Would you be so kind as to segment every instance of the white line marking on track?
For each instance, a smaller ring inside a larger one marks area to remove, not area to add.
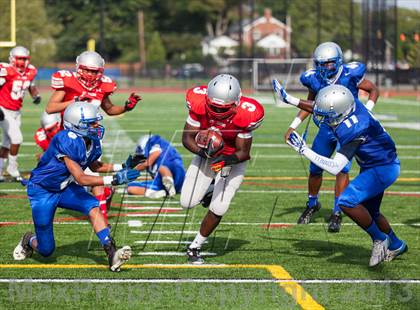
[[[186,253],[182,252],[175,252],[171,251],[167,252],[159,251],[155,251],[157,252],[139,252],[138,255],[141,256],[186,256]],[[210,252],[201,252],[201,255],[206,256],[216,256],[217,254],[218,253]]]
[[[151,201],[135,200],[124,200],[123,203],[128,204],[138,204],[136,203],[143,204],[159,204],[163,202],[160,200]],[[165,204],[179,204],[179,202],[177,201],[166,201]]]
[[[145,231],[130,231],[130,233],[137,234],[150,234],[148,233],[155,234],[182,234],[180,233],[187,234],[197,234],[197,231],[176,231],[169,230],[165,231],[151,231],[153,232]]]
[[[127,217],[155,217],[159,214],[127,214]],[[183,214],[160,214],[159,217],[185,217],[185,215]]]
[[[262,283],[286,283],[315,284],[420,284],[420,280],[418,279],[379,280],[363,279],[314,279],[298,280],[292,279],[288,280],[276,279],[69,279],[63,278],[57,279],[16,279],[11,278],[7,279],[0,279],[0,283],[99,283],[97,284],[104,283],[116,284],[125,283],[202,283]]]

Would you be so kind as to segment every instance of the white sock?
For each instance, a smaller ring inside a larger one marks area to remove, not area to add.
[[[8,156],[9,164],[10,166],[15,167],[17,168],[18,164],[17,163],[17,155],[13,155],[9,154]]]
[[[200,234],[200,232],[198,232],[195,238],[192,243],[191,243],[189,247],[192,248],[201,248],[202,244],[206,241],[208,237],[205,237]]]
[[[4,158],[0,158],[0,175],[4,174],[3,173],[3,171],[5,160]]]

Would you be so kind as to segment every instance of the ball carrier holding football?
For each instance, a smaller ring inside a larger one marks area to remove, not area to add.
[[[212,79],[207,86],[194,87],[187,91],[186,98],[189,114],[184,128],[182,140],[184,146],[196,155],[193,159],[187,171],[185,180],[181,192],[180,202],[183,208],[193,208],[201,202],[213,180],[214,180],[214,190],[208,212],[203,220],[199,231],[187,250],[188,262],[201,265],[204,261],[200,253],[202,245],[218,225],[229,207],[231,201],[243,180],[246,166],[246,161],[250,159],[250,153],[252,142],[252,131],[259,127],[263,120],[264,110],[261,104],[252,98],[243,97],[238,80],[233,76],[226,74],[221,74]]]

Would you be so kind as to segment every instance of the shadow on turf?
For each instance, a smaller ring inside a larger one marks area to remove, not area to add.
[[[420,226],[418,224],[420,222],[420,218],[414,218],[416,219],[411,219],[404,221],[404,224],[406,224],[411,227],[414,228],[420,229]],[[417,224],[417,225],[413,225],[413,224]]]
[[[88,240],[84,241],[79,241],[75,243],[58,246],[50,257],[43,257],[40,255],[35,253],[32,257],[34,260],[40,263],[57,263],[57,258],[65,256],[91,260],[98,264],[106,264],[107,262],[106,255],[103,249],[99,251],[92,252],[87,250],[88,248]]]

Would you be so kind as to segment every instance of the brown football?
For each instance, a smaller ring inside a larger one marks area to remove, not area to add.
[[[200,148],[207,149],[211,154],[215,154],[223,148],[224,144],[223,138],[221,134],[217,131],[213,130],[202,130],[197,133],[195,140],[197,144]]]

